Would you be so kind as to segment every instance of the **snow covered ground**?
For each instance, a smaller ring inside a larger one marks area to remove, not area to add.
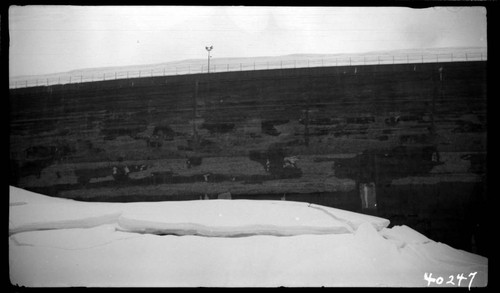
[[[10,278],[13,284],[31,287],[59,286],[120,287],[171,287],[203,287],[350,286],[360,287],[393,286],[401,287],[452,286],[470,287],[486,286],[488,279],[488,259],[434,241],[406,226],[388,228],[389,220],[302,202],[235,200],[205,200],[165,202],[107,203],[90,203],[49,197],[10,186],[9,245]]]

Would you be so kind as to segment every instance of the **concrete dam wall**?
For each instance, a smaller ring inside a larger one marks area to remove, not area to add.
[[[188,123],[193,119],[194,97],[198,80],[198,86],[196,116],[206,121],[240,122],[246,119],[285,119],[298,120],[308,105],[312,118],[346,118],[385,116],[400,113],[407,116],[427,114],[432,111],[432,98],[436,96],[435,115],[449,115],[473,112],[479,113],[485,109],[486,93],[486,62],[458,62],[453,63],[439,63],[329,67],[220,73],[144,78],[49,86],[11,90],[11,125],[13,133],[38,133],[67,128],[69,132],[80,132],[88,130],[99,122],[118,116],[130,117],[130,122],[121,129],[145,124],[172,123]],[[104,125],[98,130],[106,132]]]
[[[405,223],[434,238],[472,251],[471,235],[476,235],[475,244],[480,243],[478,225],[485,222],[480,211],[486,204],[487,65],[485,61],[282,69],[139,78],[14,89],[10,90],[10,132],[11,184],[55,196],[95,201],[176,200],[231,198],[279,199],[305,201],[374,214],[390,219],[394,224]],[[452,222],[458,225],[455,232],[449,227]],[[458,232],[466,225],[466,232]]]

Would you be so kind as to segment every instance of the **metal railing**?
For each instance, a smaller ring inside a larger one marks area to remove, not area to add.
[[[487,60],[487,52],[463,52],[465,53],[433,54],[371,55],[362,55],[308,59],[290,59],[239,63],[218,63],[217,59],[213,59],[210,66],[210,73],[244,71],[319,67],[349,66],[396,64],[432,63],[436,62],[483,61]],[[80,75],[62,74],[56,77],[24,80],[20,79],[16,80],[11,80],[9,87],[13,89],[40,86],[60,85],[65,84],[112,80],[147,77],[182,75],[208,73],[207,66],[200,61],[182,65],[163,67],[153,66],[149,69],[122,71],[99,71],[93,74]]]

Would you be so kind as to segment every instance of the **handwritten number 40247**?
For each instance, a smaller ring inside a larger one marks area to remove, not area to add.
[[[469,279],[462,274],[457,274],[456,277],[456,281],[454,275],[449,275],[448,277],[448,281],[444,284],[449,284],[453,286],[458,285],[456,286],[461,286],[462,281],[467,281],[465,280]],[[433,282],[439,285],[443,284],[444,280],[444,278],[440,276],[436,278],[432,277],[432,273],[424,273],[424,280],[428,282],[426,286],[430,286]],[[477,273],[478,272],[473,272],[468,275],[470,278],[468,286],[470,291],[473,280]]]

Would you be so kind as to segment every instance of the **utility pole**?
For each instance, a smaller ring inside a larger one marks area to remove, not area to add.
[[[305,146],[309,146],[309,102],[308,97],[306,97],[307,101],[306,102],[305,121],[304,126],[305,124],[304,134],[304,138]]]
[[[211,58],[210,53],[213,48],[212,44],[209,48],[208,46],[205,47],[208,53],[208,62],[207,79],[207,95],[209,98],[210,94],[210,79],[209,75],[210,71],[210,60]],[[203,103],[206,110],[206,102],[207,100],[204,96],[203,101],[204,99],[204,103]]]
[[[309,110],[310,106],[311,86],[311,80],[310,75],[306,80],[307,83],[305,89],[306,108],[305,109],[305,116],[304,127],[305,125],[304,132],[304,140],[305,146],[309,146]]]
[[[437,85],[438,74],[434,71],[433,78],[433,92],[431,106],[431,125],[430,132],[432,136],[434,136],[436,131],[435,122],[435,109],[436,99],[439,93],[437,92],[441,92],[441,87],[438,91],[438,83]],[[442,68],[440,68],[439,71],[439,78],[441,85],[442,83]]]
[[[212,56],[210,56],[210,52],[214,47],[215,46],[210,46],[209,48],[208,46],[204,48],[207,50],[208,54],[208,60],[207,79],[207,91],[206,98],[203,94],[203,104],[206,110],[207,106],[207,97],[206,99],[207,96],[209,101],[210,97],[210,58],[212,58]]]
[[[196,80],[195,83],[195,88],[193,98],[193,114],[192,118],[193,128],[193,148],[195,152],[197,150],[198,142],[198,136],[196,128],[196,120],[197,106],[198,86],[198,80]]]
[[[440,92],[439,94],[441,102],[443,100],[444,86],[443,88],[444,84],[444,77],[443,79],[444,68],[442,67],[439,68],[440,84]]]
[[[208,47],[207,45],[206,48],[206,49],[208,53],[208,69],[207,73],[210,73],[210,61],[211,55],[210,57],[210,52],[213,48],[213,46]]]

